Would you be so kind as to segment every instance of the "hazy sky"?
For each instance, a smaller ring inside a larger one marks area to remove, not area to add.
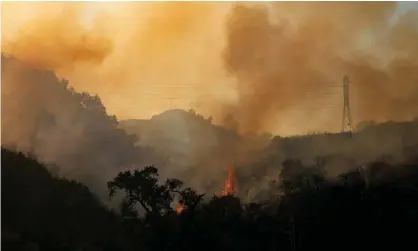
[[[398,12],[401,13],[402,13],[409,10],[414,9],[418,9],[418,2],[416,1],[405,1],[401,2],[398,2]]]
[[[99,94],[111,114],[116,114],[119,119],[136,118],[148,118],[169,108],[193,108],[207,116],[213,115],[216,121],[220,121],[223,114],[222,107],[234,106],[239,98],[237,77],[226,69],[224,56],[227,45],[226,27],[232,3],[201,3],[182,5],[178,3],[118,3],[100,2],[72,3],[67,2],[51,3],[2,3],[2,34],[3,50],[25,60],[43,67],[54,69],[60,77],[67,78],[77,90]],[[330,88],[323,87],[324,96],[319,99],[309,99],[305,102],[297,102],[280,111],[277,120],[264,124],[264,129],[282,134],[290,134],[313,130],[335,130],[338,123],[330,123],[329,118],[341,113],[341,90],[332,88],[339,85],[342,75],[337,75],[330,79],[324,79],[319,81],[331,81]],[[397,14],[402,14],[412,9],[418,9],[418,2],[403,2],[398,4]],[[304,121],[308,119],[312,122],[308,127]],[[310,111],[306,112],[306,107],[310,107]],[[302,15],[298,11],[295,16]]]

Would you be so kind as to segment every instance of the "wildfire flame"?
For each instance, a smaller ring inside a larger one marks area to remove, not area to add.
[[[225,184],[224,189],[222,193],[224,194],[222,195],[228,195],[233,193],[233,183],[232,185],[233,181],[232,179],[233,175],[233,171],[229,169],[227,179],[225,180]]]
[[[225,179],[225,184],[224,189],[221,193],[222,196],[231,195],[233,195],[235,192],[234,175],[233,170],[231,169],[228,170],[228,175],[226,181]]]
[[[228,172],[227,178],[225,181],[224,189],[217,195],[225,196],[230,195],[234,195],[236,192],[236,185],[234,181],[234,173],[232,169],[229,169]],[[179,203],[176,208],[177,215],[178,214],[180,214],[184,209],[184,205],[180,203]]]
[[[184,205],[180,204],[176,207],[176,212],[179,214],[183,211],[184,207]]]

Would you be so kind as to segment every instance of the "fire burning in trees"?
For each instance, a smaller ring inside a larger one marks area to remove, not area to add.
[[[225,181],[224,189],[222,191],[219,195],[221,196],[234,195],[235,195],[236,191],[236,184],[233,170],[231,169],[229,169],[227,178]],[[176,208],[176,211],[179,215],[184,209],[184,205],[181,203],[180,202]]]
[[[183,211],[184,207],[184,205],[180,204],[176,207],[176,212],[179,214]]]
[[[232,169],[229,169],[228,171],[228,175],[226,181],[225,179],[225,184],[224,189],[221,193],[222,196],[230,195],[234,195],[236,191],[236,187],[234,179],[234,174]]]

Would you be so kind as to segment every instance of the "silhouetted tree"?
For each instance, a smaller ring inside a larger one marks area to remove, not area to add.
[[[181,189],[183,185],[183,182],[177,179],[168,179],[164,184],[159,184],[158,175],[158,170],[154,167],[150,166],[140,170],[120,172],[113,181],[108,182],[109,195],[112,197],[117,190],[123,190],[125,193],[125,201],[130,206],[139,203],[146,212],[161,215],[174,212],[171,205],[175,199],[179,200],[189,208],[194,208],[203,196],[198,194],[190,188]]]
[[[119,173],[108,185],[111,197],[119,190],[125,193],[118,215],[108,210],[80,183],[52,176],[42,164],[23,154],[2,149],[2,245],[7,250],[119,250],[123,251],[142,250],[293,250],[331,249],[336,246],[333,242],[343,243],[348,248],[368,247],[381,248],[391,245],[416,247],[410,231],[418,222],[418,167],[415,162],[395,166],[381,160],[343,174],[338,179],[326,180],[319,160],[315,166],[304,166],[299,160],[286,160],[278,183],[283,182],[286,193],[282,196],[262,203],[243,204],[239,198],[230,195],[213,198],[205,203],[201,202],[203,196],[188,188],[183,188],[183,182],[176,179],[169,179],[164,182],[158,181],[158,170],[154,167]],[[175,199],[185,204],[185,210],[178,215],[171,206]],[[148,212],[144,217],[140,217],[134,207],[138,203]]]

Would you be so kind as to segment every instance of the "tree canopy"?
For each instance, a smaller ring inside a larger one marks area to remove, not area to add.
[[[327,180],[319,167],[306,167],[296,160],[289,160],[283,163],[283,172],[277,179],[278,186],[272,186],[271,190],[279,190],[281,195],[263,203],[244,203],[235,195],[215,196],[208,199],[187,187],[178,179],[159,180],[158,169],[151,166],[131,171],[121,172],[107,183],[111,198],[117,191],[125,195],[118,212],[111,211],[104,205],[81,183],[53,176],[41,163],[29,156],[2,148],[2,245],[7,250],[188,250],[309,250],[316,248],[326,249],[341,246],[345,248],[358,248],[362,247],[381,248],[393,245],[398,248],[404,245],[414,245],[413,228],[418,221],[418,166],[416,161],[395,166],[379,161],[344,174],[337,179]],[[175,202],[185,205],[182,212],[175,212]],[[146,212],[144,216],[138,215],[136,206],[143,207]]]

